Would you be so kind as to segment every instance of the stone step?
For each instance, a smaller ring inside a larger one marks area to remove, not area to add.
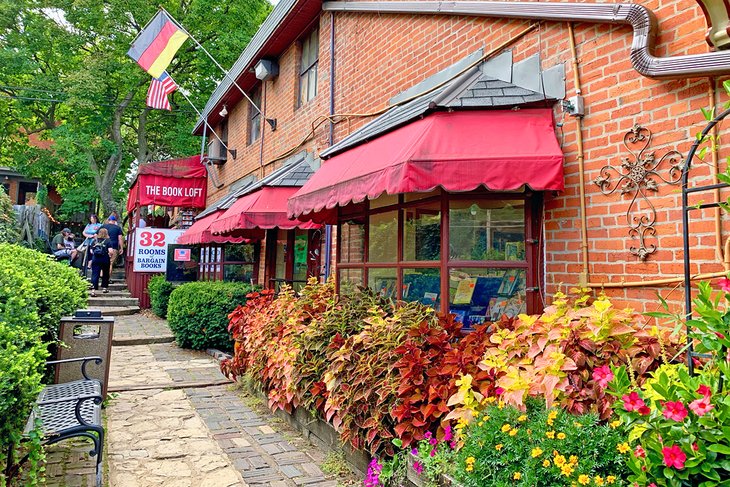
[[[99,291],[97,291],[97,297],[88,297],[88,305],[91,307],[97,306],[106,307],[116,307],[139,306],[139,302],[137,298],[127,297],[120,297],[105,295]]]
[[[89,309],[93,310],[97,310],[101,311],[103,316],[117,316],[132,315],[136,314],[140,312],[140,307],[138,306],[110,307],[112,306],[94,306],[90,305]]]
[[[120,298],[132,298],[131,294],[128,290],[124,289],[123,290],[119,289],[112,289],[110,286],[109,292],[105,295],[101,294],[101,292],[97,291],[98,297],[104,297],[113,298],[111,297]]]

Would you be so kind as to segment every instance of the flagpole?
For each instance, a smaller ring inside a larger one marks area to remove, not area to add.
[[[205,125],[211,132],[221,144],[227,152],[229,150],[227,144],[225,144],[215,131],[212,126],[208,123],[207,119],[202,114],[196,107],[182,89],[176,90],[182,95],[197,114],[203,121]],[[168,76],[179,88],[180,86],[168,72]]]
[[[207,49],[198,42],[173,16],[162,7],[159,8],[166,13],[175,23],[214,63],[244,96],[258,112],[263,118],[263,112],[251,99],[248,95],[233,78],[227,70],[223,68],[213,56],[209,53]]]

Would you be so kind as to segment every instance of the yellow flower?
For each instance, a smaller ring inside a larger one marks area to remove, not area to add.
[[[487,403],[492,403],[496,401],[496,397],[492,396],[488,396],[490,397],[487,397],[483,400]]]
[[[474,468],[473,465],[467,465],[465,468],[466,471],[468,472],[472,472]]]
[[[497,444],[495,447],[496,450],[499,451],[503,448],[503,445],[501,444]]]
[[[604,480],[602,477],[597,475],[597,476],[594,477],[594,482],[597,486],[601,486],[604,485]]]
[[[618,427],[621,423],[621,421],[622,420],[619,419],[615,420],[610,423],[609,423],[611,428],[614,429]]]
[[[518,429],[512,429],[509,431],[509,435],[513,437],[518,433]]]
[[[575,466],[578,462],[578,457],[574,455],[571,455],[569,458],[569,464],[573,466]]]
[[[543,467],[547,468],[551,466],[550,460],[546,459],[542,462]]]
[[[531,456],[534,458],[538,457],[542,455],[543,451],[541,448],[537,447],[534,447],[531,452]]]
[[[555,431],[548,431],[545,433],[547,438],[552,439],[556,438],[555,437]]]
[[[546,421],[548,425],[552,426],[554,422],[558,415],[557,411],[554,410],[549,412],[547,421]]]
[[[578,483],[580,483],[582,485],[587,485],[589,484],[591,480],[589,476],[584,474],[582,474],[578,476]]]
[[[479,427],[483,426],[484,422],[483,424],[483,421],[480,421],[477,423]]]
[[[628,452],[631,450],[629,445],[627,445],[629,444],[625,442],[618,445],[617,446],[617,450],[621,453],[623,454]]]
[[[501,427],[501,431],[505,433],[508,432],[512,429],[511,425],[507,423],[506,423]]]
[[[522,476],[520,472],[515,472],[513,475],[513,479],[516,480],[520,480]]]
[[[523,422],[527,420],[528,418],[528,416],[523,414],[516,419],[520,422]]]
[[[526,430],[528,435],[531,435],[532,434],[532,430],[529,428]]]
[[[565,433],[561,432],[560,431],[557,435],[557,438],[560,440],[562,440],[566,438],[566,437]]]
[[[575,421],[574,422],[574,426],[578,428],[581,428],[583,426],[582,423]]]
[[[574,468],[569,465],[566,464],[561,467],[561,472],[564,476],[568,477],[574,472]]]
[[[609,475],[608,477],[607,475],[606,482],[609,484],[613,484],[615,482],[616,478],[615,476]]]
[[[566,460],[564,456],[562,455],[557,455],[554,460],[555,465],[559,467],[564,467],[562,466],[566,465]]]
[[[475,457],[471,456],[465,459],[465,462],[468,466],[469,464],[473,465],[474,464],[476,460]]]

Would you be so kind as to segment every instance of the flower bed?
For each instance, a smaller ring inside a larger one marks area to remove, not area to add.
[[[237,342],[235,357],[221,366],[230,377],[248,374],[263,385],[272,409],[290,411],[301,407],[335,426],[343,441],[374,456],[365,485],[395,484],[404,474],[407,457],[426,479],[450,472],[462,485],[625,485],[631,474],[635,438],[627,421],[619,421],[613,410],[623,404],[612,385],[622,366],[631,371],[630,384],[651,388],[668,363],[679,354],[683,338],[647,324],[646,319],[627,310],[618,310],[603,296],[591,302],[585,290],[574,290],[574,299],[558,293],[553,304],[541,315],[506,319],[464,335],[459,323],[417,303],[392,303],[368,292],[337,297],[332,283],[319,285],[311,281],[298,296],[286,288],[278,297],[268,292],[250,294],[247,304],[231,312],[229,328]],[[650,485],[648,474],[637,484]],[[682,485],[658,482],[654,485]]]

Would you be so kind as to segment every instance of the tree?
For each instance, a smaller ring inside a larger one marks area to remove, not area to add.
[[[0,186],[0,243],[17,243],[20,237],[20,233],[18,228],[17,219],[10,199],[6,193],[4,187]]]
[[[62,210],[67,214],[82,210],[99,197],[106,212],[116,209],[127,190],[133,165],[160,158],[184,156],[199,152],[200,140],[189,134],[197,116],[179,93],[171,95],[172,112],[148,109],[144,102],[150,77],[125,55],[135,36],[154,15],[158,4],[140,0],[108,0],[102,3],[86,0],[0,0],[0,116],[5,122],[0,129],[0,165],[10,166],[29,176],[54,185],[65,200]],[[162,5],[225,66],[231,66],[272,7],[266,0],[183,0],[177,3],[167,0]],[[223,75],[190,40],[180,50],[168,70],[197,107],[201,108]]]

